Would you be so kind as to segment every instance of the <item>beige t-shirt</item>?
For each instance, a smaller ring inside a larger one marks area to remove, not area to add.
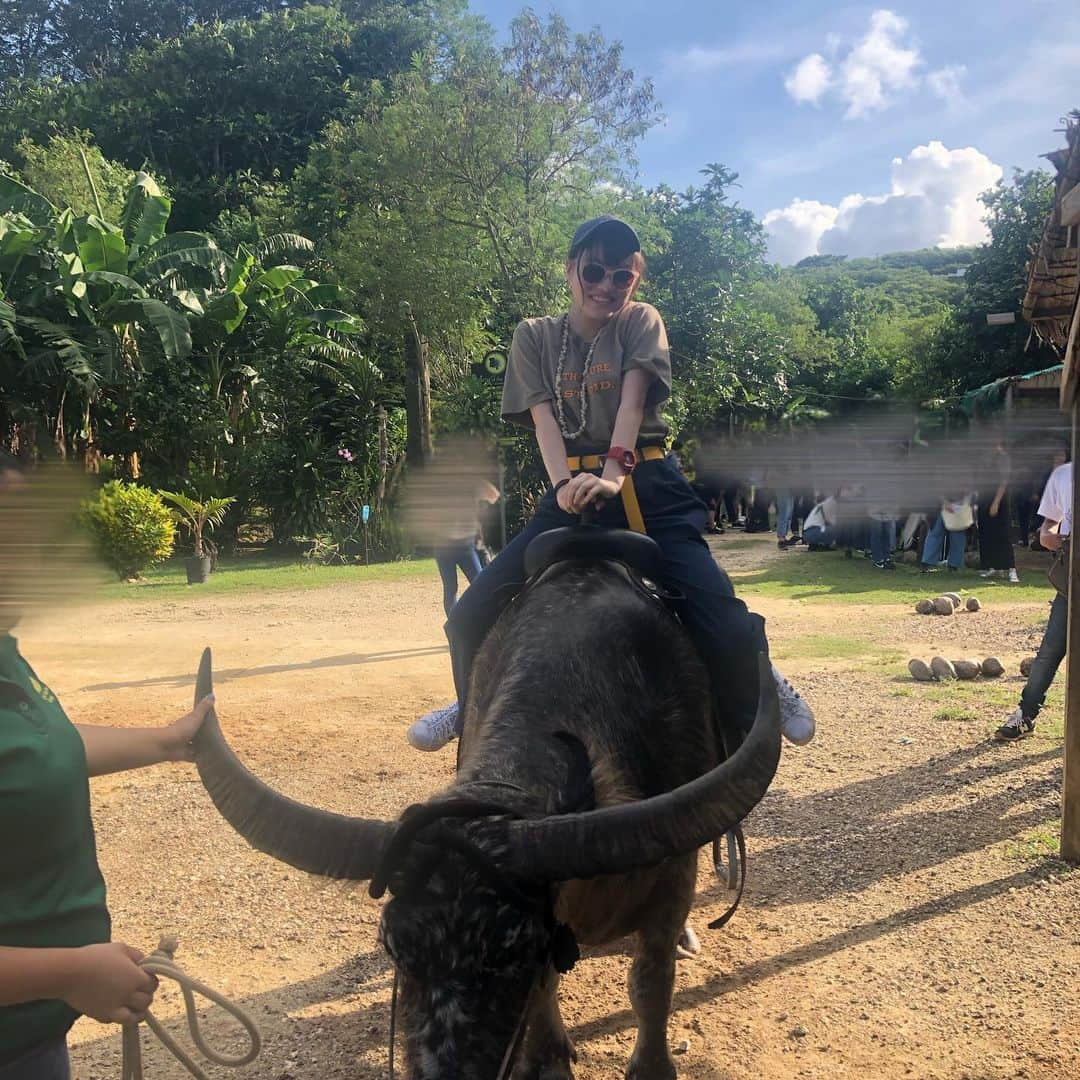
[[[631,302],[602,330],[597,341],[584,390],[588,398],[587,427],[580,438],[567,441],[567,449],[576,454],[604,452],[609,446],[620,401],[623,373],[638,367],[655,376],[647,393],[644,414],[639,435],[639,445],[661,445],[669,432],[660,412],[671,391],[671,368],[666,330],[660,315],[650,304]],[[530,408],[545,401],[556,402],[556,374],[561,346],[564,315],[523,320],[516,328],[509,355],[501,408],[503,420],[533,428]],[[589,344],[570,331],[562,380],[564,412],[568,429],[574,432],[581,424],[581,377]]]

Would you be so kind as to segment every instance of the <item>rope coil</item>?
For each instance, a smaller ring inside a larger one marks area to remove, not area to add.
[[[150,974],[174,980],[179,986],[184,999],[188,1027],[195,1046],[205,1059],[221,1066],[236,1068],[253,1062],[261,1051],[261,1035],[250,1015],[223,995],[189,976],[175,964],[174,959],[177,943],[175,938],[163,935],[156,950],[142,960],[140,966]],[[250,1041],[250,1048],[240,1055],[226,1055],[209,1046],[202,1035],[194,997],[196,993],[218,1005],[232,1016],[245,1030]],[[122,1080],[143,1080],[139,1023],[123,1024],[123,1051]],[[172,1037],[149,1010],[144,1019],[156,1037],[196,1080],[211,1079]]]

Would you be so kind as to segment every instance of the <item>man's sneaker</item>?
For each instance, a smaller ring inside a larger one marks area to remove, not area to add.
[[[978,577],[985,579],[989,579],[995,577],[998,572],[995,568],[979,571]]]
[[[1009,569],[1008,574],[1008,583],[1019,583],[1018,573],[1015,567]]]
[[[1035,731],[1035,721],[1023,716],[1022,710],[1020,705],[995,732],[994,737],[996,741],[1015,742],[1030,736]]]
[[[808,704],[773,664],[771,668],[778,693],[781,717],[781,729],[784,736],[791,742],[797,745],[804,745],[814,738],[816,724],[814,715]]]
[[[457,736],[457,725],[459,710],[458,702],[454,702],[448,706],[431,711],[413,723],[407,731],[407,741],[416,749],[423,751],[437,751]]]

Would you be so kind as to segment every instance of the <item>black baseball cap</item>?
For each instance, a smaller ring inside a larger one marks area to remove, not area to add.
[[[600,215],[585,222],[578,227],[573,236],[568,254],[571,259],[575,258],[585,246],[603,236],[611,239],[619,250],[620,259],[642,249],[638,236],[633,228],[625,222],[612,215]]]

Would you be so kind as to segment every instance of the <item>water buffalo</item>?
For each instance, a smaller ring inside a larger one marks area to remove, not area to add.
[[[376,895],[387,885],[394,896],[384,909],[380,936],[395,966],[410,1080],[502,1080],[568,1080],[575,1055],[557,1007],[558,973],[574,959],[571,933],[582,945],[598,945],[635,934],[639,945],[628,989],[639,1027],[627,1075],[638,1080],[667,1080],[677,1075],[667,1045],[676,945],[693,901],[698,848],[739,822],[763,796],[778,765],[780,738],[778,702],[766,659],[758,672],[733,673],[732,677],[756,677],[761,695],[755,725],[737,752],[723,761],[712,721],[705,668],[680,625],[623,561],[549,551],[548,565],[502,614],[475,661],[456,778],[447,790],[393,822],[348,817],[301,805],[276,793],[248,772],[227,746],[215,718],[208,720],[196,746],[202,780],[222,815],[256,848],[305,871],[338,878],[372,881]],[[196,693],[210,689],[208,652]]]

